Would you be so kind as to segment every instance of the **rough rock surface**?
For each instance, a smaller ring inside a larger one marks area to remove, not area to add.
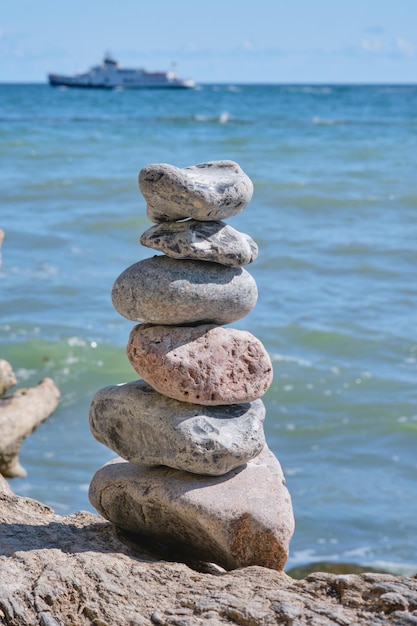
[[[294,530],[294,521],[291,501],[279,462],[266,446],[261,454],[244,466],[219,477],[201,476],[164,467],[146,468],[118,459],[107,464],[98,470],[91,481],[89,494],[91,503],[104,517],[122,529],[152,537],[163,543],[185,546],[199,559],[211,561],[229,570],[250,565],[260,565],[279,570],[284,568],[288,555],[289,544]]]
[[[161,395],[141,379],[122,385],[105,387],[96,393],[91,404],[89,414],[91,431],[96,439],[111,449],[124,459],[136,464],[148,466],[162,465],[198,474],[222,475],[245,463],[259,454],[265,445],[263,426],[265,408],[261,399],[246,404],[210,407],[181,402]]]
[[[127,347],[127,355],[135,371],[159,393],[182,401],[209,406],[250,402],[261,397],[272,383],[272,366],[270,358],[262,343],[249,332],[203,324],[196,326],[175,327],[156,325],[142,324],[134,327],[131,331]]]
[[[193,259],[213,262],[232,267],[239,267],[251,263],[256,259],[258,252],[258,246],[250,236],[240,232],[222,221],[203,222],[195,220],[189,220],[178,222],[167,222],[152,226],[141,235],[140,244],[163,252],[171,258],[180,259]]]
[[[139,186],[142,193],[147,202],[147,215],[150,220],[157,223],[192,218],[203,221],[222,220],[237,214],[249,203],[253,194],[253,183],[237,163],[229,160],[222,160],[204,163],[183,168],[179,168],[166,163],[149,164],[142,169],[139,175]]]
[[[56,408],[60,398],[60,393],[53,380],[49,378],[45,378],[35,387],[19,389],[9,396],[0,397],[0,474],[9,477],[26,476],[26,471],[20,464],[18,455],[24,439],[36,429],[43,421],[47,419]]]
[[[191,260],[176,260],[164,255],[159,255],[135,263],[122,272],[113,285],[112,294],[112,302],[118,312],[129,320],[168,325],[202,323],[229,324],[247,315],[256,304],[258,293],[255,280],[245,269],[228,267],[213,263]]]
[[[411,626],[417,622],[417,579],[400,577],[384,574],[341,575],[317,572],[302,580],[294,580],[284,573],[261,567],[250,567],[228,572],[203,563],[188,562],[171,562],[166,552],[143,539],[135,541],[99,516],[84,511],[68,516],[57,515],[49,508],[35,501],[13,495],[5,480],[0,477],[0,623],[6,626],[218,626],[222,625],[259,626],[388,626]]]
[[[17,381],[15,375],[11,366],[6,360],[0,358],[0,397],[9,389],[15,385]]]

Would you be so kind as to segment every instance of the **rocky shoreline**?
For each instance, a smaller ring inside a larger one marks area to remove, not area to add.
[[[14,495],[5,479],[0,476],[0,625],[15,626],[212,626],[236,624],[242,626],[302,625],[328,626],[373,625],[410,626],[417,623],[417,578],[374,573],[341,575],[316,572],[301,580],[295,580],[284,573],[258,566],[246,567],[229,572],[208,563],[165,560],[162,547],[122,532],[99,516],[86,512],[79,512],[69,516],[56,515],[52,509],[34,500]]]

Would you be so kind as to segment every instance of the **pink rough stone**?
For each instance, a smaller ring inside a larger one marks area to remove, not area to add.
[[[272,381],[272,365],[269,356],[261,342],[249,332],[207,324],[189,327],[185,327],[139,324],[132,329],[127,346],[127,355],[135,371],[159,393],[181,401],[209,406],[250,402],[259,398],[266,392]]]
[[[291,502],[280,464],[273,454],[265,447],[261,454],[244,466],[219,477],[201,476],[165,467],[148,468],[136,465],[117,459],[98,470],[91,481],[89,495],[90,501],[100,514],[120,528],[153,538],[174,547],[177,552],[180,547],[195,558],[216,563],[228,569],[257,565],[281,571],[287,560],[289,544],[294,530],[294,520]]]

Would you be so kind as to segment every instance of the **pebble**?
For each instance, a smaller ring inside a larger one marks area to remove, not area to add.
[[[272,381],[272,366],[270,358],[261,341],[247,331],[207,324],[194,326],[174,327],[161,325],[139,324],[132,329],[127,346],[127,355],[135,371],[159,393],[178,400],[209,406],[250,402],[259,398],[265,393]]]
[[[139,187],[147,203],[147,214],[150,221],[158,223],[176,221],[189,218],[205,221],[222,220],[233,216],[241,212],[251,199],[253,194],[253,183],[237,163],[229,160],[222,160],[203,163],[183,168],[179,168],[172,165],[163,163],[149,164],[142,169],[139,175]]]
[[[152,226],[141,235],[140,244],[161,251],[169,257],[177,259],[191,259],[214,262],[227,266],[238,267],[251,263],[256,259],[258,252],[258,246],[251,237],[238,231],[229,225],[221,221],[203,222],[194,219],[180,222],[167,222]]]
[[[107,519],[122,529],[150,537],[176,549],[182,547],[199,559],[218,564],[228,570],[254,565],[262,566],[280,571],[284,567],[288,554],[289,543],[294,529],[294,521],[290,496],[286,487],[281,467],[274,455],[266,447],[259,455],[244,466],[219,477],[207,477],[163,467],[148,468],[130,463],[119,458],[105,465],[96,472],[90,484],[89,497],[92,505]]]
[[[162,465],[203,475],[222,475],[245,463],[259,454],[265,445],[263,426],[265,407],[260,399],[251,403],[209,407],[182,402],[169,398],[158,393],[144,381],[138,380],[126,384],[106,387],[97,392],[90,406],[90,430],[98,441],[111,449],[124,459],[136,464],[148,466]]]
[[[115,308],[120,314],[130,320],[156,324],[171,325],[202,323],[229,324],[247,315],[256,304],[258,295],[256,283],[252,276],[243,268],[233,268],[203,261],[171,259],[163,254],[139,261],[129,267],[116,279],[112,291],[112,301]]]

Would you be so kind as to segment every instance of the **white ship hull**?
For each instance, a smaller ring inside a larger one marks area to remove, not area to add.
[[[99,88],[104,89],[127,88],[172,88],[189,89],[195,87],[195,81],[188,79],[182,79],[177,76],[175,72],[148,72],[143,69],[124,69],[119,67],[118,63],[111,58],[107,56],[101,65],[93,67],[89,71],[71,76],[61,75],[53,73],[48,74],[48,79],[51,86],[59,86],[85,88]]]

